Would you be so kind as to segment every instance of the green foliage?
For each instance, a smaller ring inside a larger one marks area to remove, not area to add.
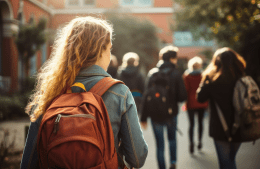
[[[260,12],[260,10],[257,4],[260,3],[260,0],[208,0],[175,0],[175,2],[180,4],[183,8],[176,15],[178,26],[175,28],[178,30],[190,30],[193,34],[195,38],[202,37],[206,39],[217,39],[221,46],[229,46],[234,48],[238,48],[242,42],[242,37],[249,28],[259,25],[260,21],[256,19]]]
[[[32,19],[32,22],[28,24],[22,25],[20,25],[19,31],[16,37],[16,40],[15,40],[19,53],[22,58],[22,61],[25,67],[26,73],[28,72],[29,66],[29,61],[32,56],[40,49],[41,45],[45,43],[46,39],[45,31],[47,20],[44,18],[40,18],[38,23],[36,24]]]
[[[153,57],[158,54],[159,42],[157,35],[157,31],[155,26],[151,22],[147,20],[141,20],[135,17],[123,14],[113,13],[107,13],[106,15],[108,20],[113,24],[114,32],[112,52],[118,59],[122,59],[123,55],[128,52],[134,52],[138,54],[140,58],[140,63],[148,65],[154,62]]]
[[[0,142],[0,169],[5,166],[5,158],[7,157],[11,150],[13,150],[15,146],[15,142],[16,138],[14,137],[11,142],[10,139],[10,134],[9,130],[1,128],[0,129],[0,139],[1,137]]]
[[[14,118],[27,116],[24,111],[27,104],[29,98],[32,93],[33,87],[34,89],[35,79],[33,78],[27,78],[25,81],[26,88],[20,92],[12,94],[13,95],[5,95],[1,94],[0,97],[0,121],[3,120],[10,119]]]

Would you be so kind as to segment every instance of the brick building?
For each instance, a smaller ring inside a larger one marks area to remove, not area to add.
[[[0,84],[0,88],[6,88],[8,91],[8,85],[11,91],[18,89],[18,82],[21,75],[20,71],[21,67],[15,43],[13,34],[19,30],[18,13],[22,14],[22,23],[27,23],[31,17],[34,17],[36,21],[43,16],[48,19],[47,27],[50,32],[56,30],[65,23],[78,16],[84,16],[89,15],[100,16],[107,11],[116,10],[119,12],[130,14],[137,17],[149,19],[152,22],[158,27],[158,35],[163,45],[168,44],[174,44],[180,48],[179,57],[184,59],[185,61],[193,56],[198,55],[202,51],[213,47],[207,43],[198,46],[194,45],[199,43],[185,43],[186,40],[176,39],[175,35],[180,36],[181,32],[173,34],[170,28],[174,23],[173,16],[175,8],[172,0],[94,0],[0,0]],[[31,75],[36,72],[49,56],[51,51],[52,40],[51,39],[43,45],[41,50],[37,52],[31,60],[31,66],[30,73]]]

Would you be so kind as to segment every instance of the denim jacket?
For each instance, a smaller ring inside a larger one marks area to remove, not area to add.
[[[124,157],[124,160],[132,167],[136,168],[140,168],[143,166],[147,156],[148,151],[148,147],[144,139],[142,131],[140,127],[139,120],[137,114],[136,106],[132,95],[130,91],[126,85],[120,84],[116,84],[109,89],[108,89],[102,97],[107,109],[110,119],[113,131],[115,144],[116,149],[120,157],[118,157],[119,163],[120,165],[122,162],[121,157]],[[35,121],[37,122],[31,123],[22,159],[21,168],[37,168],[38,159],[37,154],[37,150],[33,148],[36,147],[37,139],[37,134],[39,126],[39,120]],[[83,83],[88,92],[100,79],[110,76],[106,71],[99,66],[94,65],[86,69],[82,69],[74,81]],[[83,92],[78,88],[72,88],[72,92]],[[120,147],[119,145],[119,141],[121,141]],[[33,160],[33,158],[37,158]]]

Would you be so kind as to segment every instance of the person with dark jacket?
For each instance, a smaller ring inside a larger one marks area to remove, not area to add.
[[[108,67],[107,72],[108,73],[114,78],[117,78],[118,62],[116,56],[111,54],[111,56],[110,63]]]
[[[209,100],[210,110],[210,114],[209,133],[211,137],[213,137],[216,150],[218,156],[219,166],[220,169],[236,169],[236,165],[235,158],[241,143],[237,134],[232,136],[232,141],[228,140],[226,136],[219,117],[217,111],[216,104],[218,105],[223,114],[229,128],[231,129],[234,122],[233,94],[236,81],[245,74],[246,62],[240,55],[230,48],[225,47],[217,50],[214,54],[211,62],[203,73],[201,82],[199,87],[197,91],[197,100],[202,103]]]
[[[205,110],[208,106],[207,102],[203,103],[199,103],[196,98],[196,90],[198,89],[200,81],[201,81],[201,76],[202,60],[200,57],[196,56],[194,57],[188,61],[188,69],[185,71],[183,76],[188,96],[187,102],[185,104],[188,113],[189,123],[190,124],[189,129],[189,143],[190,141],[189,150],[192,155],[194,151],[193,133],[194,127],[194,117],[197,112],[198,118],[198,124],[199,122],[198,129],[198,142],[199,140],[198,147],[199,151],[202,147],[202,143],[203,123],[203,119]]]
[[[128,86],[135,100],[138,112],[140,112],[140,108],[141,100],[144,89],[144,78],[139,69],[139,57],[136,53],[132,52],[127,52],[123,57],[122,64],[119,68],[117,76],[118,79],[124,82],[126,86]]]
[[[170,117],[165,119],[159,122],[155,115],[152,114],[144,109],[142,111],[141,121],[141,125],[145,130],[147,127],[147,117],[151,117],[152,126],[155,136],[157,148],[157,156],[158,164],[160,169],[165,169],[164,146],[164,126],[168,127],[167,128],[169,145],[170,145],[170,169],[175,169],[177,160],[176,131],[177,122],[178,106],[178,102],[182,102],[187,99],[187,95],[184,83],[180,72],[176,69],[178,48],[173,46],[167,46],[160,50],[159,57],[160,61],[158,63],[156,67],[150,70],[147,76],[146,82],[145,89],[147,89],[152,86],[152,78],[153,74],[154,74],[160,70],[171,70],[169,84],[170,89],[169,102],[172,111],[168,113]]]

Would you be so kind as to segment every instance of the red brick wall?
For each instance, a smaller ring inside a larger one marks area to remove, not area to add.
[[[84,14],[85,15],[80,14],[82,15],[76,14],[60,14],[53,16],[51,23],[51,27],[52,29],[56,29],[63,25],[64,25],[70,21],[78,16],[90,16],[101,17],[101,15],[99,14],[86,15]]]
[[[170,29],[169,21],[172,16],[172,14],[132,14],[132,15],[142,19],[147,19],[151,21],[154,25],[158,27],[159,31],[158,34],[159,38],[163,41],[167,43],[172,43],[173,41],[172,37],[172,33]],[[51,27],[52,29],[56,29],[75,18],[77,16],[87,16],[85,15],[79,15],[73,14],[75,15],[69,14],[71,15],[62,14],[58,14],[60,15],[56,15],[52,18]],[[97,17],[101,17],[100,13],[99,15],[91,15]]]
[[[204,58],[205,57],[201,54],[199,53],[207,49],[213,49],[210,47],[177,47],[179,48],[178,57],[181,58],[185,58],[190,59],[195,56],[200,56]]]
[[[171,32],[169,23],[170,19],[172,16],[172,14],[162,14],[164,13],[158,14],[159,13],[155,14],[132,14],[137,17],[147,19],[151,21],[156,27],[157,25],[158,31],[159,29],[158,35],[161,40],[166,42],[167,43],[172,43],[173,41],[172,36],[172,32]]]
[[[19,6],[19,1],[17,0],[9,0],[10,4],[11,2],[13,13],[14,19],[18,18],[17,17]]]
[[[112,8],[118,5],[119,5],[119,0],[96,0],[96,7],[99,8]]]
[[[37,63],[36,67],[37,71],[39,70],[42,64],[41,62],[42,54],[41,50],[37,52],[36,55],[37,56],[36,61],[36,65]]]
[[[18,84],[18,53],[14,40],[14,38],[5,38],[4,36],[3,40],[3,44],[2,59],[2,68],[3,76],[10,76],[11,78],[11,91],[17,90]]]
[[[65,7],[65,0],[48,0],[47,3],[48,6],[50,6],[50,5],[54,7],[56,9],[66,8]]]
[[[172,0],[154,0],[154,7],[172,7],[173,3]]]
[[[24,13],[26,20],[26,22],[28,22],[30,18],[30,17],[33,13],[34,16],[36,21],[38,21],[39,18],[44,17],[48,18],[49,21],[50,15],[50,14],[46,11],[40,8],[34,4],[28,1],[24,1]]]

